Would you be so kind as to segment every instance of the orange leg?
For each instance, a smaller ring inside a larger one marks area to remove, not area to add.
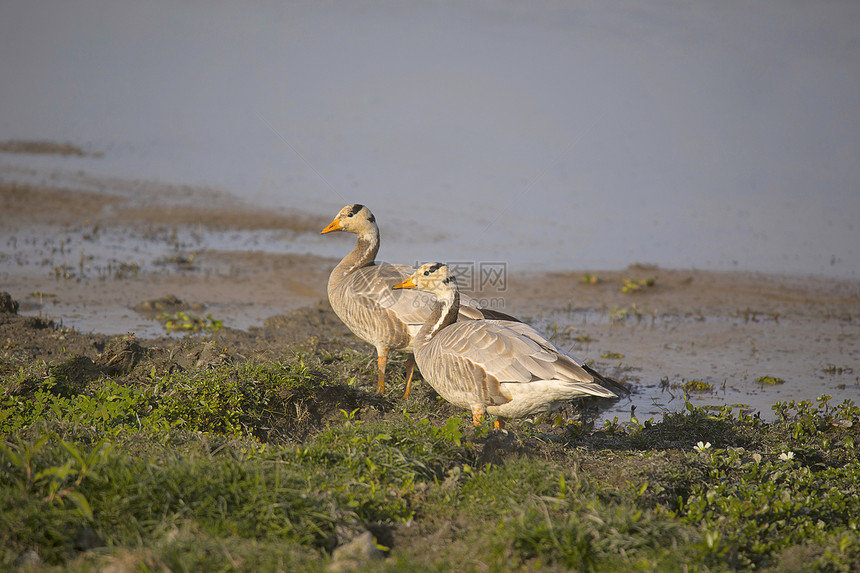
[[[415,366],[415,361],[414,354],[409,354],[406,364],[407,371],[407,375],[406,388],[402,398],[405,399],[409,397],[411,390],[411,384],[414,372]]]
[[[378,384],[376,393],[380,395],[384,394],[384,380],[385,370],[387,359],[387,352],[385,353],[380,353],[378,357]]]
[[[473,425],[476,426],[480,426],[484,413],[484,408],[481,406],[471,406]]]

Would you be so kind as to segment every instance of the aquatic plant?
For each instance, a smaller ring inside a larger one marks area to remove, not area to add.
[[[622,292],[627,293],[633,293],[640,292],[645,289],[653,287],[656,283],[656,279],[652,277],[636,280],[627,278],[623,280],[622,288]]]
[[[785,380],[781,378],[767,375],[769,376],[761,376],[756,378],[756,382],[765,385],[780,385],[785,383]]]
[[[207,314],[205,318],[201,318],[191,313],[180,311],[175,313],[167,313],[159,315],[157,318],[163,325],[166,331],[170,333],[178,331],[191,333],[206,332],[213,332],[218,330],[223,327],[222,321],[214,319],[211,314]]]

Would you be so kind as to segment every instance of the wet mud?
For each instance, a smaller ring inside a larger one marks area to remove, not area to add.
[[[695,405],[729,406],[759,412],[768,419],[775,401],[813,400],[826,393],[837,401],[860,398],[860,291],[855,281],[747,273],[719,273],[703,271],[676,271],[636,266],[620,271],[558,273],[511,280],[510,300],[523,302],[514,311],[524,315],[562,347],[634,384],[635,393],[614,405],[614,414],[623,420],[635,415],[641,420],[684,408],[686,398]],[[647,277],[654,285],[627,293],[624,286]],[[587,275],[600,277],[597,285],[582,279]],[[781,384],[770,384],[768,378],[782,380]]]

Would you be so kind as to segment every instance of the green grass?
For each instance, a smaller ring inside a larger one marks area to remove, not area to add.
[[[472,427],[467,414],[444,408],[421,382],[408,402],[374,396],[373,355],[353,352],[326,353],[311,351],[264,363],[221,363],[182,370],[145,360],[126,375],[81,376],[80,358],[57,364],[22,364],[4,369],[0,424],[0,570],[14,570],[29,550],[37,553],[43,566],[59,571],[135,570],[322,571],[332,562],[332,550],[367,529],[387,551],[384,560],[361,565],[367,571],[455,570],[706,571],[850,571],[860,569],[860,514],[858,442],[860,408],[849,402],[833,406],[828,401],[777,404],[775,423],[728,408],[715,412],[693,407],[658,421],[609,422],[597,430],[587,421],[563,424],[512,422],[508,435]],[[400,364],[393,362],[391,373],[402,376]]]

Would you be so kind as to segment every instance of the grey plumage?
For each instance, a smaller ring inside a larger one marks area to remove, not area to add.
[[[429,316],[436,297],[429,293],[414,291],[395,291],[391,287],[411,276],[415,269],[407,265],[379,263],[375,260],[380,244],[379,232],[375,217],[365,205],[357,204],[344,207],[337,216],[322,232],[345,231],[357,234],[356,246],[332,271],[328,284],[328,296],[334,311],[352,332],[375,347],[377,351],[379,372],[377,392],[383,393],[385,367],[389,351],[398,350],[411,353],[415,336]],[[461,319],[502,318],[513,318],[503,314],[482,309],[472,299],[465,299],[458,315]],[[412,373],[410,360],[405,398],[410,390]]]
[[[528,324],[503,320],[484,320],[453,322],[460,302],[455,282],[447,280],[450,270],[443,265],[437,267],[427,264],[420,267],[400,288],[416,288],[437,295],[433,313],[416,336],[414,348],[416,362],[424,378],[449,402],[472,410],[476,423],[486,412],[503,417],[518,418],[545,411],[573,398],[588,396],[613,398],[617,395],[603,385],[602,380],[592,375],[580,361],[559,349]]]

